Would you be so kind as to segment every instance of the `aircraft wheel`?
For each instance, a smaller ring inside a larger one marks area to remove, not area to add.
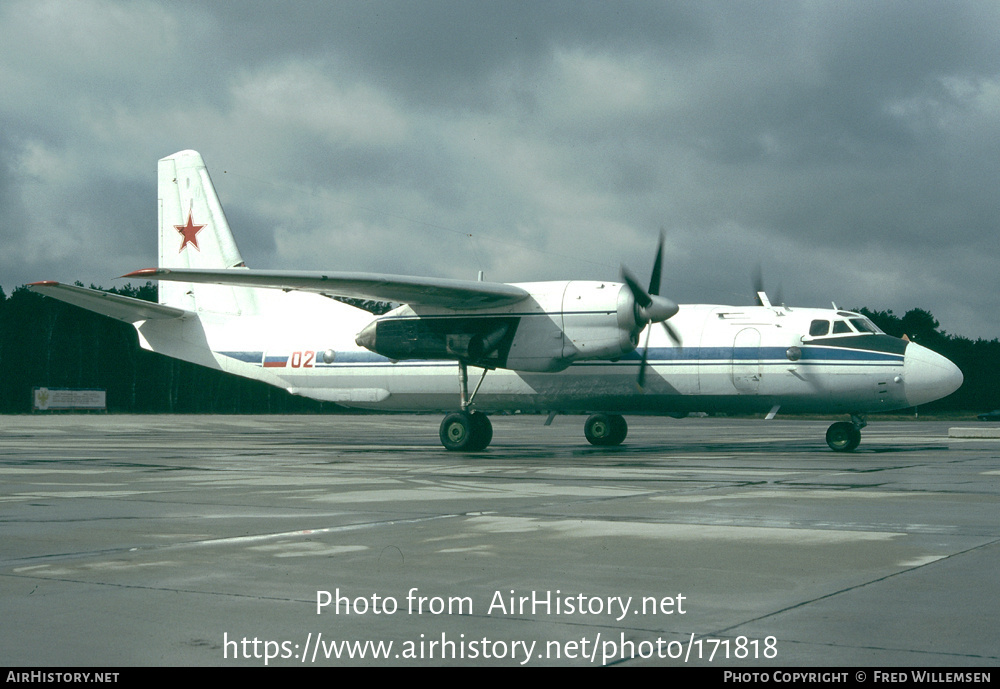
[[[446,416],[440,426],[439,437],[446,450],[471,452],[484,450],[492,440],[492,426],[487,416],[480,412],[456,412]]]
[[[831,425],[826,434],[826,441],[831,449],[838,452],[850,452],[856,449],[860,443],[861,439],[861,432],[853,423],[847,422],[839,422]]]
[[[493,435],[493,430],[492,425],[488,417],[485,413],[475,411],[470,413],[473,426],[474,442],[470,448],[470,451],[479,451],[483,450],[491,443]]]
[[[619,415],[596,414],[589,417],[585,423],[585,436],[590,443],[596,446],[616,446],[623,442],[627,434],[627,424],[624,418]]]

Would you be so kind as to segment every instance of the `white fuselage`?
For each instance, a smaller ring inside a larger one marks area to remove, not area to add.
[[[639,335],[639,348],[610,360],[581,358],[558,370],[489,370],[473,400],[473,407],[486,411],[514,410],[577,413],[604,411],[620,413],[665,414],[692,412],[765,412],[770,410],[863,413],[905,408],[951,393],[961,382],[961,373],[949,361],[920,346],[878,333],[861,333],[854,326],[840,325],[844,333],[809,336],[813,322],[846,323],[861,316],[825,309],[684,305],[670,321],[684,346],[676,346],[656,324],[648,335],[648,368],[642,390],[636,382],[646,334]],[[268,382],[297,394],[351,406],[400,411],[445,411],[459,408],[458,364],[447,360],[390,360],[355,344],[355,336],[376,317],[368,313],[317,295],[263,290],[276,304],[261,315],[235,317],[204,313],[186,323],[182,339],[161,320],[137,324],[143,347]],[[599,317],[591,306],[585,313],[572,310],[572,300],[536,301],[537,308],[497,308],[494,316],[518,315],[518,325],[511,352],[523,341],[532,352],[570,352],[573,332],[585,332]],[[428,318],[405,307],[379,318]],[[470,388],[475,388],[482,368],[469,367]],[[618,297],[612,294],[605,300],[609,317]],[[431,316],[448,317],[441,309]]]

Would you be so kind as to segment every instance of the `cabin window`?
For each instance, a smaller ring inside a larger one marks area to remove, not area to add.
[[[827,335],[829,332],[830,322],[825,320],[813,320],[810,326],[809,334],[814,337]]]
[[[840,334],[849,333],[853,332],[849,326],[846,321],[835,321],[833,325],[833,334]]]

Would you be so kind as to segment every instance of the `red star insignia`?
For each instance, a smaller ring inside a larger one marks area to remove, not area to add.
[[[206,226],[193,224],[191,211],[189,215],[186,225],[182,225],[174,226],[177,231],[182,235],[183,239],[179,251],[182,251],[190,243],[194,248],[201,251],[197,241],[197,233]]]

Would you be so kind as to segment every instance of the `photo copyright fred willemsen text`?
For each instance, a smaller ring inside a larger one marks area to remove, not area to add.
[[[767,658],[777,656],[776,638],[772,637],[760,640],[740,636],[733,639],[696,639],[694,634],[683,641],[658,638],[634,641],[620,632],[598,632],[591,637],[558,641],[498,640],[479,634],[415,634],[412,640],[334,639],[310,632],[302,642],[265,640],[224,634],[224,659],[261,659],[266,663],[277,659],[307,662],[364,658],[390,660],[512,660],[524,665],[534,659],[562,660],[566,659],[605,664],[633,658],[660,658],[680,661]],[[342,620],[375,616],[482,616],[543,617],[593,615],[620,622],[631,616],[686,615],[688,602],[686,595],[649,596],[592,595],[551,590],[531,591],[497,590],[477,604],[471,596],[449,596],[427,595],[412,587],[404,597],[378,594],[353,595],[338,589],[316,591],[315,615],[335,615]]]

